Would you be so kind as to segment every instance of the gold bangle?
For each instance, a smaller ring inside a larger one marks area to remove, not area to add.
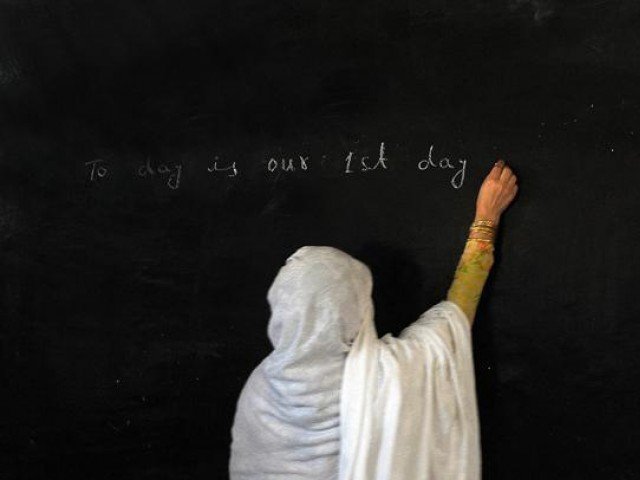
[[[473,237],[490,238],[494,238],[497,236],[496,235],[490,232],[474,231],[469,232],[469,237]]]
[[[497,235],[497,228],[492,220],[484,219],[480,219],[473,222],[469,228],[468,239],[473,239],[485,242],[493,243]]]
[[[467,240],[467,242],[472,241],[470,240],[475,240],[483,242],[492,243],[493,243],[493,240],[491,239],[477,238],[473,237],[469,237]]]
[[[495,228],[496,226],[494,221],[490,220],[475,220],[472,224],[472,226],[487,226]]]
[[[477,240],[493,242],[496,239],[492,238],[482,237],[477,237],[469,236],[471,237],[467,237],[467,240],[471,239],[475,239]]]
[[[478,220],[474,220],[474,222],[478,222],[494,224],[495,222],[494,220],[488,219],[476,219]]]
[[[476,228],[471,228],[468,237],[471,238],[480,238],[487,239],[487,238],[492,240],[496,237],[496,233],[497,232],[484,229],[483,230]]]
[[[483,226],[472,226],[468,229],[473,230],[484,231],[488,231],[492,232],[496,231],[496,228],[495,227]]]
[[[470,237],[471,236],[477,236],[490,237],[492,238],[497,236],[495,232],[488,231],[484,230],[471,229],[469,232]]]

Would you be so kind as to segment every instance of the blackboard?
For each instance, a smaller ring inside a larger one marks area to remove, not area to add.
[[[268,351],[266,292],[284,258],[302,245],[333,245],[365,261],[373,271],[378,332],[397,332],[445,295],[465,240],[480,183],[497,157],[506,159],[519,177],[519,196],[502,219],[495,263],[478,311],[474,335],[485,479],[640,479],[638,271],[640,91],[640,5],[635,0],[562,2],[552,0],[460,1],[237,1],[7,0],[0,3],[0,307],[1,371],[0,470],[3,479],[225,479],[234,401],[250,371]]]

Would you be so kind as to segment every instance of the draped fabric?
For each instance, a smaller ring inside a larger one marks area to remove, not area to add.
[[[462,310],[453,302],[442,301],[427,311],[397,338],[388,335],[378,340],[372,319],[366,319],[346,361],[341,394],[341,437],[340,480],[476,480],[480,478],[480,447],[472,353],[469,326]]]
[[[425,312],[397,338],[388,335],[378,340],[373,320],[372,276],[366,265],[337,248],[305,246],[297,250],[280,269],[267,295],[271,311],[267,333],[274,349],[255,369],[247,381],[238,401],[232,432],[230,475],[232,480],[423,480],[476,480],[480,478],[480,445],[469,324],[462,310],[451,301],[442,301]]]

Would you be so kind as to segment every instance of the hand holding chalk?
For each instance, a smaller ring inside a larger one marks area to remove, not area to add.
[[[518,190],[517,178],[509,166],[507,166],[503,160],[499,160],[494,165],[490,172],[482,183],[476,202],[476,213],[475,220],[486,219],[491,220],[497,225],[503,212],[512,202]]]

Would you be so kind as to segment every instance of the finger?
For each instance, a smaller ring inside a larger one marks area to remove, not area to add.
[[[489,177],[498,180],[503,169],[504,165],[504,161],[502,160],[498,160],[494,165],[492,169],[489,174]]]
[[[500,177],[500,181],[504,181],[505,182],[511,177],[512,173],[512,172],[509,166],[505,166],[501,173]]]
[[[507,185],[510,186],[515,185],[517,181],[517,177],[514,173],[508,180]]]

